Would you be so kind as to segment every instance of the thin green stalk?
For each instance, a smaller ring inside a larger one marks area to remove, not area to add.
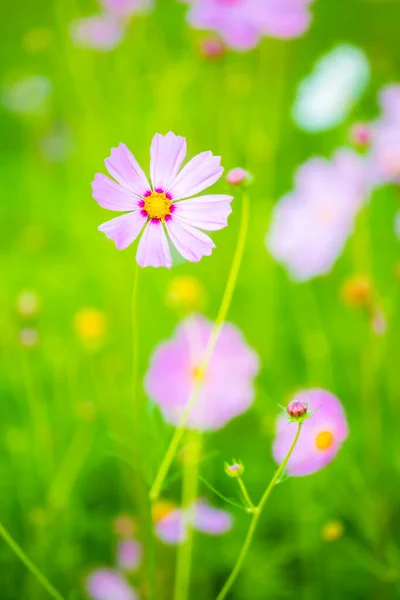
[[[298,423],[298,428],[293,442],[286,456],[278,468],[266,489],[258,505],[254,508],[252,520],[243,545],[235,565],[230,575],[218,596],[216,600],[223,600],[227,595],[232,587],[238,576],[243,564],[250,546],[260,517],[264,507],[274,487],[280,478],[293,451],[298,441],[301,429],[302,423]]]
[[[156,581],[155,548],[153,527],[151,506],[149,501],[148,490],[143,477],[144,466],[141,453],[142,449],[146,447],[145,439],[143,441],[143,432],[145,429],[145,420],[143,400],[138,386],[139,372],[139,354],[140,350],[138,309],[138,301],[139,279],[140,268],[137,263],[134,275],[132,298],[132,392],[134,411],[134,424],[136,435],[135,451],[136,459],[140,465],[139,474],[136,478],[137,497],[141,506],[141,515],[144,526],[144,566],[146,573],[146,578],[148,585],[148,594],[149,600],[156,600],[157,596],[156,591]]]
[[[255,508],[255,506],[251,499],[244,482],[243,481],[241,477],[237,477],[236,480],[239,486],[248,509],[249,509],[253,512]]]
[[[198,487],[198,472],[201,450],[201,440],[200,435],[195,432],[191,432],[189,436],[188,453],[184,458],[183,483],[182,508],[186,511],[194,511],[193,503],[197,497]],[[191,525],[193,515],[187,514],[188,524],[187,538],[183,543],[178,546],[177,563],[174,592],[173,600],[187,600],[189,594],[193,547],[193,529]]]
[[[21,548],[15,541],[0,522],[0,534],[11,549],[24,564],[31,573],[55,600],[64,600],[63,596],[59,593],[40,570],[34,565]]]
[[[243,191],[242,200],[241,220],[237,245],[227,282],[220,307],[204,356],[197,371],[196,379],[187,404],[183,412],[181,421],[176,429],[161,463],[158,471],[150,491],[150,497],[153,501],[157,499],[161,491],[164,482],[178,449],[186,429],[187,424],[190,414],[202,388],[204,377],[223,326],[230,306],[237,280],[247,237],[249,218],[249,199],[246,191]]]

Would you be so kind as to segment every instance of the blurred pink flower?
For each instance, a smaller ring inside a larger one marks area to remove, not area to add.
[[[309,25],[311,17],[308,7],[312,0],[185,0],[191,5],[187,17],[190,24],[195,28],[218,32],[227,45],[238,50],[247,50],[257,45],[261,36],[265,35],[277,38],[293,38],[298,37],[304,33]]]
[[[154,0],[100,0],[103,5],[105,10],[118,16],[123,17],[131,16],[131,15],[148,10],[152,8],[154,4]]]
[[[222,427],[233,418],[246,411],[254,400],[254,378],[259,370],[259,360],[257,355],[247,344],[239,330],[231,324],[225,324],[218,340],[209,366],[206,372],[202,388],[189,416],[188,427],[199,431],[214,430]],[[147,393],[159,407],[166,421],[175,425],[179,423],[193,387],[197,370],[204,355],[213,324],[202,316],[190,316],[181,322],[172,338],[160,344],[153,353],[145,379],[145,388]]]
[[[100,225],[99,229],[112,239],[119,250],[125,249],[143,232],[138,247],[136,257],[140,267],[172,267],[172,258],[165,228],[174,247],[188,261],[197,262],[204,256],[209,256],[215,246],[211,238],[200,230],[217,230],[226,226],[228,216],[231,212],[230,204],[233,198],[227,195],[212,195],[196,196],[221,178],[223,169],[220,165],[220,157],[214,156],[211,151],[199,153],[181,169],[186,153],[186,139],[170,132],[164,136],[157,134],[152,139],[150,169],[152,187],[148,181],[145,174],[128,148],[122,143],[111,151],[111,156],[105,160],[106,169],[117,182],[102,174],[96,174],[92,186],[94,199],[104,208],[114,211],[130,211],[126,214]]]
[[[136,593],[130,586],[124,577],[116,571],[111,569],[99,569],[92,572],[86,580],[86,589],[89,597],[95,600],[138,600],[138,597]]]
[[[141,562],[142,554],[142,548],[140,543],[134,540],[125,540],[119,542],[117,548],[117,565],[122,569],[131,571],[136,569]]]
[[[391,84],[382,89],[379,98],[381,109],[381,115],[373,125],[374,130],[373,132],[371,149],[369,157],[369,169],[370,177],[374,185],[379,185],[394,182],[400,183],[400,85]]]
[[[294,400],[306,403],[312,414],[303,424],[298,442],[288,462],[286,469],[289,475],[298,476],[308,475],[321,469],[333,460],[348,435],[348,427],[346,417],[340,401],[331,393],[322,389],[312,389],[299,392],[295,395]],[[287,418],[279,417],[277,425],[277,433],[273,448],[273,454],[276,461],[279,465],[288,452],[297,431],[297,423],[288,423]]]
[[[367,195],[368,187],[366,183],[367,175],[365,160],[353,151],[341,149],[337,151],[331,160],[312,158],[299,168],[295,176],[295,190],[282,198],[274,208],[270,227],[266,239],[266,246],[276,260],[285,265],[293,278],[298,281],[305,281],[329,271],[342,251],[346,242],[354,227],[355,218]]]
[[[231,185],[241,185],[242,183],[251,182],[251,177],[250,173],[241,167],[231,169],[226,176],[227,182]]]
[[[168,544],[175,545],[185,541],[188,531],[189,525],[198,531],[214,536],[221,535],[227,532],[232,528],[233,518],[228,512],[212,507],[205,498],[200,498],[190,507],[185,510],[178,508],[170,512],[159,520],[156,524],[156,533],[161,540]]]
[[[123,27],[119,20],[111,15],[103,14],[105,15],[95,15],[80,19],[73,22],[70,27],[70,32],[73,42],[78,46],[88,48],[92,48],[97,50],[108,51],[113,49],[121,42],[123,35]]]

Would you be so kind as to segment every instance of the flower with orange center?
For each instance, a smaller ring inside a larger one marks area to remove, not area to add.
[[[340,401],[331,393],[322,389],[311,389],[298,392],[293,400],[306,403],[311,414],[309,418],[302,423],[299,439],[287,464],[287,471],[289,475],[300,476],[310,474],[319,470],[331,462],[337,453],[348,434],[348,427],[346,417]],[[292,444],[298,427],[298,423],[287,423],[287,419],[283,415],[278,421],[277,433],[273,448],[273,452],[276,462],[281,463]]]

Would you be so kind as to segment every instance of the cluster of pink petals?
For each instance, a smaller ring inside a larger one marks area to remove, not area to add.
[[[153,0],[101,0],[103,11],[104,12],[79,19],[71,23],[70,29],[70,33],[72,40],[76,46],[104,51],[109,51],[115,48],[121,41],[124,35],[127,19],[135,14],[148,10],[153,6]]]
[[[331,160],[312,158],[300,167],[295,176],[295,190],[282,198],[274,208],[270,227],[266,239],[267,248],[277,261],[285,265],[294,280],[305,281],[329,271],[341,253],[349,236],[354,228],[355,218],[368,193],[366,160],[351,150],[339,149]]]
[[[247,50],[256,46],[262,36],[286,39],[299,37],[307,30],[310,23],[311,17],[309,5],[313,0],[183,0],[190,4],[187,17],[189,24],[195,28],[209,31],[218,32],[227,46],[239,50]]]
[[[209,364],[199,396],[189,415],[188,427],[199,431],[214,430],[221,428],[233,418],[245,412],[254,400],[254,379],[259,370],[259,360],[257,355],[248,345],[238,328],[230,324],[224,324]],[[202,361],[213,326],[211,322],[201,316],[190,316],[179,325],[173,337],[156,348],[151,358],[145,381],[145,388],[148,395],[159,407],[166,421],[175,425],[179,424],[194,385],[197,369]]]
[[[313,473],[323,468],[333,460],[348,435],[347,419],[339,399],[328,391],[321,389],[311,389],[299,392],[294,399],[299,402],[308,404],[308,411],[313,411],[310,417],[303,422],[298,442],[288,462],[286,469],[289,475],[302,476]],[[294,440],[298,425],[282,416],[278,420],[276,437],[273,447],[273,454],[276,461],[279,465],[287,454]],[[320,435],[331,443],[317,444]]]
[[[232,516],[226,511],[212,507],[205,498],[199,498],[193,505],[185,509],[178,508],[170,512],[156,523],[156,532],[158,537],[167,544],[174,545],[184,542],[187,538],[189,526],[200,532],[215,536],[221,535],[227,532],[232,528],[233,522]]]
[[[373,130],[369,155],[368,159],[369,163],[369,175],[371,180],[371,184],[375,186],[390,183],[400,183],[400,85],[392,84],[382,89],[379,98],[381,109],[381,115],[372,125]]]
[[[104,208],[114,211],[127,211],[127,213],[102,224],[98,229],[112,239],[119,250],[125,249],[141,234],[136,257],[140,267],[172,267],[172,258],[167,233],[170,241],[182,257],[191,262],[197,262],[204,256],[209,256],[215,246],[212,239],[201,230],[218,230],[227,226],[227,219],[231,211],[232,196],[218,194],[197,196],[222,176],[223,169],[220,165],[220,157],[214,155],[209,151],[200,153],[181,168],[186,155],[186,139],[170,132],[164,136],[157,133],[153,138],[150,151],[150,164],[151,186],[145,174],[132,154],[124,144],[112,149],[110,157],[105,160],[106,168],[115,181],[102,174],[97,174],[92,184],[94,199]],[[153,192],[166,195],[172,204],[170,214],[163,219],[150,218],[145,209],[145,201]]]

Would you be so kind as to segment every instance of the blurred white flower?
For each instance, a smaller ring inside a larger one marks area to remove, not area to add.
[[[301,129],[311,132],[319,132],[335,127],[343,121],[364,92],[368,84],[370,76],[370,66],[364,53],[357,47],[342,43],[320,59],[309,76],[300,83],[292,112],[293,119]]]
[[[46,108],[53,88],[51,81],[47,77],[40,75],[31,75],[17,81],[3,84],[1,99],[2,104],[10,111],[21,114],[35,114],[43,112]]]

